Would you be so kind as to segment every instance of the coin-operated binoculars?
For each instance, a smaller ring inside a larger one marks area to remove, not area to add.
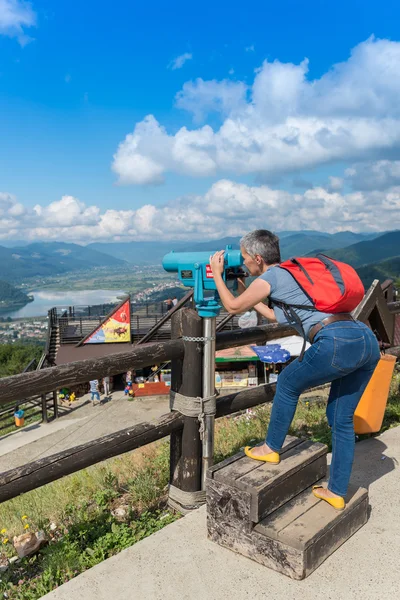
[[[166,272],[176,272],[182,284],[186,287],[194,288],[194,300],[197,312],[203,319],[203,340],[204,344],[203,365],[203,398],[209,398],[215,394],[215,356],[216,318],[219,314],[221,307],[209,260],[212,252],[170,252],[164,258],[162,264]],[[231,246],[226,246],[224,257],[224,267],[223,278],[228,288],[232,290],[237,289],[237,279],[248,275],[242,270],[243,260],[240,250],[233,250]],[[213,464],[214,440],[214,415],[205,415],[203,439],[203,487],[205,482],[206,470]]]

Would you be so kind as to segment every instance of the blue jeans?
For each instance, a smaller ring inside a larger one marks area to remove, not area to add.
[[[100,395],[98,391],[94,391],[94,393],[92,390],[91,395],[91,401],[94,401],[95,398],[97,400],[100,401]]]
[[[356,321],[338,321],[322,328],[317,334],[312,345],[305,353],[302,362],[297,359],[287,366],[279,375],[266,440],[267,445],[273,450],[278,452],[282,447],[295,413],[299,395],[308,388],[327,383],[332,382],[326,411],[328,422],[332,432],[332,458],[328,488],[332,492],[344,497],[347,492],[353,462],[355,439],[353,420],[355,410],[380,358],[379,346],[373,332],[363,323]]]

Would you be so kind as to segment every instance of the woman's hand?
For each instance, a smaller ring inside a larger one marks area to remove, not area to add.
[[[210,256],[210,265],[214,276],[218,274],[222,276],[224,269],[224,250],[220,250],[222,251],[217,251],[214,255]]]

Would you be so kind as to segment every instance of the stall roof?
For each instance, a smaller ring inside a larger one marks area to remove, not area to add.
[[[250,346],[243,346],[239,347],[231,348],[215,352],[216,362],[219,363],[241,361],[258,361],[259,359],[256,354]]]

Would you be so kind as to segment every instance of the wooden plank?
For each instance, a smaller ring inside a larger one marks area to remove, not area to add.
[[[291,539],[296,540],[300,547],[305,549],[314,544],[328,531],[342,520],[347,518],[347,513],[351,512],[357,505],[368,497],[367,489],[359,488],[347,503],[344,511],[336,511],[327,503],[322,500],[310,510],[288,526],[280,533],[280,537],[283,541]]]
[[[357,531],[368,521],[368,495],[362,501],[355,505],[351,511],[345,511],[343,518],[339,521],[330,529],[326,530],[323,536],[319,537],[317,541],[308,547],[305,552],[304,559],[304,576],[306,577],[316,569],[320,565]]]
[[[271,383],[248,389],[221,397],[217,401],[217,409],[216,416],[217,418],[248,409],[268,402],[272,402],[275,394],[276,387],[276,383]]]
[[[153,365],[183,356],[184,344],[182,340],[175,340],[164,342],[157,342],[137,347],[132,345],[129,350],[93,359],[88,359],[58,366],[7,377],[0,379],[0,406],[8,402],[22,400],[28,396],[37,395],[65,387],[73,387],[78,384],[108,375],[116,375],[133,368],[137,369]]]
[[[241,452],[236,455],[237,459],[218,469],[214,472],[214,478],[220,481],[224,481],[230,485],[235,485],[236,480],[252,471],[261,467],[264,463],[259,462],[245,456],[243,452]],[[281,453],[283,456],[289,450],[300,444],[302,440],[293,436],[287,436],[284,443]]]
[[[378,289],[380,289],[380,285],[379,280],[374,280],[370,287],[365,294],[362,300],[356,308],[352,312],[352,316],[356,319],[365,322],[367,321],[373,307],[375,306],[378,295]]]
[[[287,479],[278,484],[268,488],[252,502],[251,511],[251,516],[254,522],[258,522],[265,516],[270,514],[299,494],[306,488],[315,483],[326,475],[327,467],[326,456],[324,455],[294,473]]]
[[[387,343],[393,343],[394,329],[394,315],[389,309],[380,284],[379,280],[374,280],[361,302],[352,313],[353,317],[365,323],[369,322],[373,330],[377,330],[383,341]]]
[[[243,451],[229,457],[218,463],[209,468],[207,472],[207,478],[213,479],[215,475],[216,472],[241,459],[246,456],[245,455]]]
[[[259,468],[237,479],[235,485],[238,489],[249,491],[252,497],[251,508],[251,519],[256,524],[264,517],[280,507],[313,483],[325,476],[327,468],[326,458],[327,448],[322,444],[307,441],[300,444],[287,452],[287,458],[283,459],[279,465],[272,466],[265,463]]]
[[[300,550],[304,550],[315,543],[337,524],[351,513],[354,508],[368,497],[367,489],[353,487],[349,489],[351,498],[347,503],[344,511],[337,511],[325,502],[314,498],[311,486],[299,496],[294,498],[285,506],[270,517],[267,517],[255,526],[256,530],[266,536],[275,539]]]
[[[253,524],[250,519],[250,494],[247,492],[243,492],[216,480],[207,479],[206,491],[207,513],[208,526],[210,531],[217,522],[219,527],[222,528],[233,537],[237,537],[244,533],[252,532]]]
[[[245,329],[238,329],[231,331],[217,333],[216,340],[216,350],[220,350],[240,346],[251,344],[264,343],[269,340],[277,339],[281,337],[298,334],[294,328],[288,325],[272,324],[262,326],[249,328]]]
[[[109,458],[125,453],[152,442],[165,437],[183,426],[183,416],[175,412],[164,415],[152,422],[144,422],[115,433],[93,440],[89,442],[21,466],[0,474],[0,502],[8,500],[22,493],[38,488],[45,484]]]
[[[242,489],[261,495],[266,488],[274,485],[283,480],[287,479],[297,471],[306,466],[321,456],[327,455],[327,447],[323,444],[317,443],[310,441],[301,441],[301,443],[290,449],[285,453],[281,461],[278,465],[271,465],[267,463],[262,463],[258,469],[242,477],[236,481],[236,485]]]
[[[234,524],[236,519],[219,518],[218,513],[207,514],[207,526],[208,538],[222,546],[249,558],[261,564],[284,574],[294,579],[301,579],[304,575],[304,562],[303,553],[293,548],[286,546],[280,542],[258,534],[253,530],[247,530],[243,528],[239,531]],[[218,486],[229,487],[214,480],[208,480],[212,486]],[[241,494],[246,494],[246,492],[239,492]]]
[[[393,343],[394,335],[395,315],[389,312],[384,296],[380,294],[375,305],[370,314],[368,320],[373,331],[377,331],[383,342],[391,344]]]
[[[301,517],[317,504],[317,503],[322,502],[312,494],[312,487],[309,487],[300,494],[284,505],[278,510],[264,518],[261,522],[255,525],[255,529],[262,534],[271,536],[270,532],[273,532],[272,537],[279,538],[279,533],[287,527],[297,519]],[[315,482],[319,484],[321,482]]]
[[[195,291],[191,289],[186,293],[184,297],[155,324],[143,337],[137,341],[136,345],[139,345],[148,342],[157,332],[160,329],[167,323],[176,312],[180,310],[192,297],[194,292]]]
[[[202,453],[202,443],[200,437],[198,417],[184,416],[182,433],[178,435],[176,440],[172,439],[171,452],[171,459],[175,461],[171,468],[171,483],[183,491],[188,492],[201,491]],[[173,378],[171,388],[187,397],[198,397],[202,395],[202,344],[193,342],[184,342],[184,355],[181,367],[181,374]],[[202,336],[202,319],[195,310],[188,308],[183,308],[173,316],[174,325],[173,329],[174,335],[181,331],[182,335],[195,338]],[[180,368],[174,361],[173,366],[175,370]]]

